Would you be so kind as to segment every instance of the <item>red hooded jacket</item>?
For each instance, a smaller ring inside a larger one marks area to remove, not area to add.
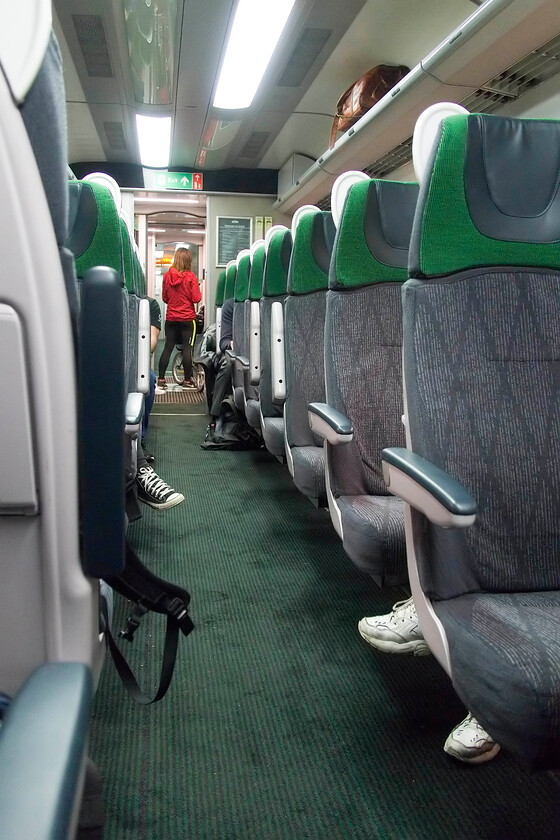
[[[191,271],[179,272],[172,266],[164,275],[163,279],[162,294],[163,301],[167,303],[166,320],[173,321],[190,321],[195,319],[196,315],[194,305],[201,300],[201,291],[195,274]]]

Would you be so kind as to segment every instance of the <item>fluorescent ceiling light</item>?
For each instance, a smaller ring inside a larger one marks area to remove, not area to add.
[[[187,232],[191,234],[203,234],[205,233],[205,229],[200,228],[198,229],[186,229],[185,232]]]
[[[169,163],[171,128],[171,117],[148,117],[136,113],[137,130],[140,150],[141,165],[148,167],[167,167]]]
[[[248,108],[251,104],[294,4],[295,0],[240,0],[228,42],[213,105],[218,108],[229,109]]]
[[[148,228],[148,233],[161,233],[166,232],[166,229],[154,228]]]

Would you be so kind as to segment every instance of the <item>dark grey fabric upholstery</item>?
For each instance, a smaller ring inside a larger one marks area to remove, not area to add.
[[[446,631],[453,665],[453,684],[462,700],[502,747],[524,757],[535,769],[560,766],[560,704],[559,700],[560,646],[560,592],[524,592],[504,594],[475,593],[432,604]]]
[[[326,306],[326,291],[319,291],[305,295],[288,296],[285,305],[286,389],[286,396],[284,413],[286,428],[286,439],[292,451],[294,470],[293,480],[300,491],[313,498],[323,501],[326,497],[324,470],[324,456],[322,439],[310,430],[307,411],[309,402],[325,402],[324,343],[324,326]],[[312,449],[307,453],[298,451],[306,448]]]
[[[344,549],[356,566],[366,573],[381,577],[385,585],[399,584],[403,582],[403,505],[400,499],[390,496],[360,495],[356,496],[341,496],[336,499],[340,511],[344,536]],[[372,571],[372,558],[379,559],[378,571]]]
[[[476,524],[464,531],[446,531],[430,526],[424,531],[424,557],[454,556],[453,576],[437,560],[420,568],[423,589],[433,598],[448,598],[474,591],[501,592],[560,589],[558,507],[550,502],[560,498],[560,273],[523,269],[486,272],[473,271],[456,275],[454,281],[411,281],[404,286],[405,327],[404,358],[412,449],[461,481],[479,503]]]
[[[327,295],[325,327],[326,393],[328,404],[345,414],[354,423],[354,437],[352,443],[332,448],[331,487],[341,509],[344,548],[355,564],[376,578],[401,583],[406,581],[406,560],[402,506],[390,502],[381,516],[384,502],[374,499],[388,496],[381,468],[381,450],[387,446],[404,446],[401,358],[402,324],[401,301],[401,283],[380,283],[375,285],[343,291],[329,291]]]

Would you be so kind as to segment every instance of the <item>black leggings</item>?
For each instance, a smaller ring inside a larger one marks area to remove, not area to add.
[[[192,378],[193,371],[192,362],[192,348],[196,332],[196,323],[194,320],[190,321],[173,321],[165,320],[165,334],[166,342],[159,361],[159,378],[163,380],[171,354],[175,345],[182,344],[184,379],[187,380]]]

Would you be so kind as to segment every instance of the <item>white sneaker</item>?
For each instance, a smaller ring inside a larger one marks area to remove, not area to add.
[[[500,750],[500,745],[496,743],[471,714],[470,712],[465,719],[452,730],[444,745],[444,751],[455,758],[466,763],[477,764],[487,762],[494,758]]]
[[[419,626],[417,612],[412,598],[394,604],[391,613],[386,615],[362,618],[358,624],[358,630],[362,638],[370,645],[385,652],[394,653],[412,654],[416,656],[428,655],[430,651],[423,637]]]

